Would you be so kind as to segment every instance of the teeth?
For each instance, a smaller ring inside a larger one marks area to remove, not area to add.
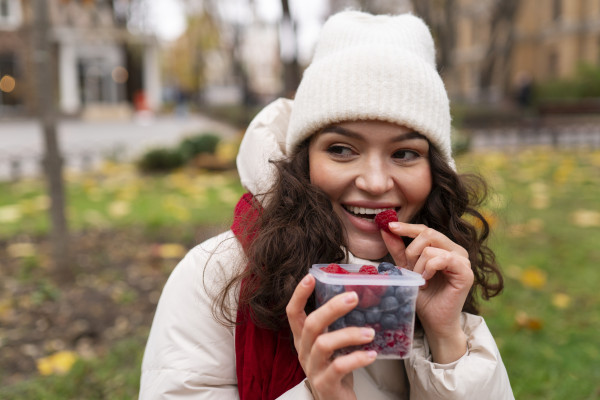
[[[394,208],[379,208],[375,209],[369,208],[350,206],[346,206],[347,209],[354,214],[377,214],[386,210],[392,209]]]

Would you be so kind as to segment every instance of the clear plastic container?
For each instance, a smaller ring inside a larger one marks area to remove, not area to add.
[[[330,264],[314,264],[309,272],[316,278],[316,306],[319,307],[333,297],[343,292],[354,291],[358,294],[359,302],[358,306],[350,312],[337,320],[327,328],[329,332],[351,326],[369,326],[375,330],[375,337],[372,342],[364,345],[346,347],[338,351],[333,355],[347,354],[356,350],[375,350],[378,354],[377,358],[396,359],[407,358],[412,349],[414,330],[416,300],[419,288],[425,281],[419,274],[403,268],[399,268],[401,274],[393,275],[380,274],[376,275],[360,274],[358,272],[362,265],[356,264],[337,264],[352,274],[338,274],[330,273],[320,270]]]

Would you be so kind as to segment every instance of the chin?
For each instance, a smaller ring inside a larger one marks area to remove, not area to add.
[[[352,254],[356,257],[367,260],[372,260],[372,261],[381,259],[388,254],[388,250],[383,242],[375,243],[356,243],[354,244],[350,243],[349,249]]]

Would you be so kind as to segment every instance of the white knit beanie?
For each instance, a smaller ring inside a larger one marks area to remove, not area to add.
[[[448,97],[435,65],[435,49],[433,40],[428,28],[422,20],[410,14],[396,15],[373,15],[356,11],[346,11],[334,15],[328,19],[322,29],[312,62],[305,71],[295,97],[286,139],[286,153],[290,154],[297,145],[314,133],[333,123],[360,120],[377,120],[395,123],[411,128],[428,138],[451,167],[455,168],[451,153],[451,122]]]

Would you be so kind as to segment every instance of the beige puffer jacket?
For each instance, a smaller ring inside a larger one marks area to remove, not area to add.
[[[140,395],[140,399],[238,399],[235,364],[234,328],[222,325],[213,315],[212,299],[236,270],[245,264],[243,251],[233,233],[228,231],[193,248],[173,271],[160,298],[143,359]],[[404,360],[377,360],[371,365],[354,372],[355,391],[358,399],[416,399],[423,400],[446,399],[514,399],[507,373],[492,335],[481,317],[464,313],[461,321],[468,340],[468,351],[462,358],[450,364],[442,365],[432,362],[426,338],[417,332],[411,357]],[[243,185],[253,193],[261,193],[268,185],[273,172],[267,159],[283,156],[283,142],[292,101],[280,99],[265,108],[255,119],[247,131],[238,156],[238,168]],[[313,399],[304,381],[283,395],[281,399]],[[237,300],[237,293],[231,293],[228,300],[235,311]],[[369,263],[351,256],[348,263]]]

